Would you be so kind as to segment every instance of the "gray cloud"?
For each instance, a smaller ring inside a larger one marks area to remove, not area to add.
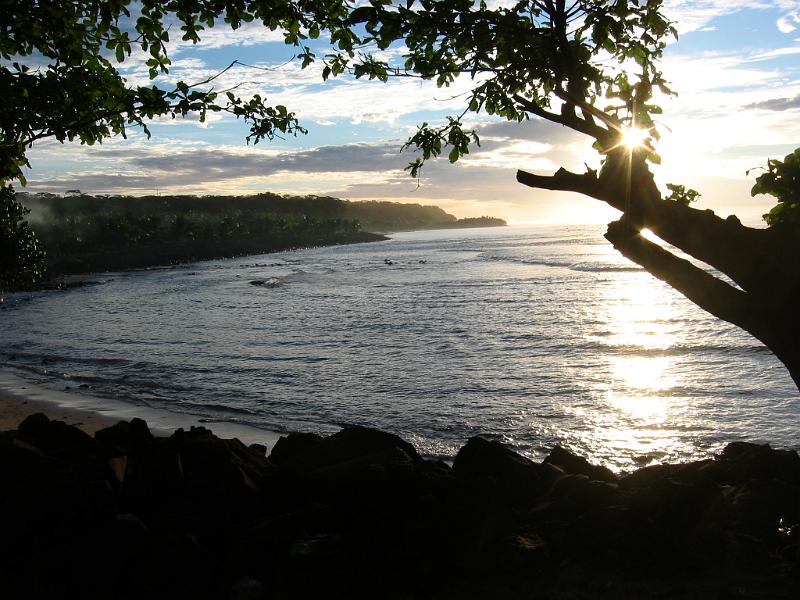
[[[535,141],[551,144],[546,157],[556,164],[569,165],[570,145],[583,140],[581,136],[563,128],[535,120],[525,123],[499,122],[481,126],[482,145],[472,150],[469,156],[488,159],[485,164],[480,162],[450,164],[446,157],[429,161],[423,170],[420,187],[403,169],[418,155],[412,151],[400,152],[401,142],[396,141],[377,144],[359,143],[320,147],[307,150],[276,152],[226,147],[220,148],[138,144],[92,148],[93,165],[91,173],[76,171],[63,177],[37,180],[34,175],[29,178],[31,191],[63,192],[68,189],[80,189],[89,193],[118,193],[149,194],[158,189],[172,193],[204,193],[230,187],[230,193],[246,193],[238,181],[289,172],[302,188],[305,182],[318,193],[353,199],[396,198],[430,204],[447,204],[449,210],[461,213],[455,205],[465,201],[475,210],[476,203],[487,203],[487,213],[495,205],[498,216],[509,216],[508,211],[522,212],[532,210],[532,199],[541,195],[515,182],[515,169],[529,167],[545,155],[526,155],[507,151],[512,146]],[[259,184],[252,181],[245,190],[256,191]],[[503,162],[497,163],[492,159],[505,151]],[[328,184],[324,183],[324,173],[335,175]],[[270,182],[264,181],[262,191],[270,191]],[[509,156],[519,160],[519,165],[508,162]],[[350,180],[346,175],[355,172],[361,173]],[[548,211],[557,205],[548,203]]]
[[[231,177],[254,176],[264,176],[284,171],[316,173],[362,171],[383,171],[403,168],[406,161],[399,153],[400,145],[349,144],[338,146],[326,146],[313,149],[272,155],[257,152],[247,153],[222,149],[193,149],[169,155],[148,155],[131,157],[130,163],[139,168],[155,172],[190,174],[198,181],[223,179]]]
[[[555,145],[575,142],[588,139],[580,134],[565,127],[537,118],[522,122],[510,121],[499,121],[486,124],[475,127],[480,138],[494,138],[518,141],[529,141],[542,142]]]
[[[800,95],[798,95],[793,98],[778,98],[749,104],[744,107],[746,109],[756,109],[776,111],[794,110],[800,108]]]

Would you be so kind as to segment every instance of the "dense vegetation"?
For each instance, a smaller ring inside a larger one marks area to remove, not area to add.
[[[445,227],[467,227],[505,225],[504,220],[487,217],[460,220],[437,207],[387,202],[351,202],[331,197],[307,196],[289,196],[267,193],[248,196],[91,196],[75,190],[64,195],[19,193],[18,198],[30,213],[32,227],[47,251],[47,262],[51,275],[75,272],[127,268],[287,249],[294,247],[365,241],[382,239],[361,230],[384,231]]]
[[[27,210],[17,202],[13,188],[6,186],[0,189],[0,300],[2,289],[11,289],[39,279],[43,268],[44,255],[40,245],[28,223],[24,220]]]
[[[75,253],[155,242],[186,240],[211,240],[260,237],[290,234],[333,232],[350,233],[362,229],[358,220],[344,218],[337,199],[296,198],[294,207],[290,199],[268,194],[245,198],[173,196],[126,197],[92,196],[72,193],[65,197],[49,194],[18,194],[24,205],[32,211],[33,227],[51,254]]]
[[[474,227],[494,227],[507,225],[506,221],[503,219],[487,216],[480,216],[482,217],[463,218],[459,219],[448,227],[461,227],[465,228]]]

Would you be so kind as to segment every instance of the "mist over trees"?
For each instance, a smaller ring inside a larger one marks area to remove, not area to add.
[[[488,217],[459,219],[438,207],[380,201],[354,202],[331,197],[282,195],[266,193],[244,196],[193,196],[167,195],[136,197],[128,196],[92,196],[73,189],[65,195],[19,193],[18,213],[29,210],[32,230],[47,253],[46,263],[50,280],[69,273],[115,270],[247,254],[256,254],[309,246],[379,240],[384,238],[372,232],[459,227],[474,227],[506,225],[502,219]]]

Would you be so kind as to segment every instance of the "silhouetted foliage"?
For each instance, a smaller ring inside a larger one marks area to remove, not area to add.
[[[506,226],[507,224],[504,219],[486,216],[479,217],[465,218],[458,219],[453,226],[460,227],[491,227]]]
[[[671,193],[665,197],[665,200],[674,201],[686,206],[696,201],[702,194],[691,188],[687,189],[684,185],[678,184],[667,183],[666,186]]]
[[[776,159],[768,159],[767,172],[758,177],[752,189],[752,195],[767,194],[774,196],[778,200],[778,204],[762,217],[771,226],[781,224],[786,224],[796,226],[800,225],[800,147],[785,157],[783,161]]]
[[[24,222],[24,217],[28,210],[23,207],[16,201],[14,189],[10,186],[1,186],[0,191],[0,302],[3,291],[35,282],[40,278],[44,267],[44,254],[28,223]]]
[[[294,198],[268,194],[246,197],[209,196],[205,197],[180,196],[150,197],[70,195],[63,197],[50,194],[19,194],[25,205],[34,211],[34,229],[53,257],[174,241],[225,240],[276,237],[291,238],[314,234],[354,233],[362,229],[359,220],[344,218],[344,202],[334,198],[300,197]]]

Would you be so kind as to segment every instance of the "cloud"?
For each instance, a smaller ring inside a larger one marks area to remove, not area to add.
[[[383,180],[389,174],[403,174],[403,168],[409,159],[399,155],[399,144],[351,144],[292,151],[263,150],[250,147],[175,146],[166,143],[119,145],[115,148],[92,148],[93,168],[68,171],[65,175],[47,180],[31,175],[29,185],[33,191],[54,191],[72,188],[78,188],[88,192],[134,193],[141,190],[151,190],[156,187],[173,190],[210,184],[225,184],[236,194],[241,181],[253,179],[268,180],[272,176],[295,174],[295,179],[326,174],[338,178],[343,174],[370,173],[377,179]],[[87,150],[83,147],[76,147],[77,153],[82,154]]]
[[[745,9],[766,10],[772,10],[779,9],[785,11],[790,11],[797,8],[797,0],[665,0],[663,9],[668,18],[674,21],[680,34],[690,33],[707,29],[711,21],[722,16],[738,12]]]
[[[800,94],[790,98],[776,98],[749,104],[742,108],[749,109],[776,111],[780,111],[800,109]]]
[[[790,47],[779,48],[768,51],[761,52],[753,55],[748,58],[748,62],[756,62],[791,55],[800,54],[800,46],[792,46]]]
[[[73,168],[57,176],[45,177],[30,173],[30,191],[62,192],[68,189],[79,189],[91,193],[117,193],[150,194],[158,189],[163,193],[216,193],[239,194],[265,191],[330,195],[352,199],[386,199],[437,204],[460,216],[477,216],[488,213],[518,221],[536,219],[557,222],[563,206],[574,207],[578,197],[567,195],[569,202],[553,201],[532,204],[530,199],[553,196],[519,185],[515,179],[516,168],[523,168],[551,172],[573,153],[574,135],[560,135],[548,144],[532,139],[565,129],[535,120],[524,124],[503,122],[483,124],[482,130],[494,134],[464,160],[452,165],[444,158],[429,161],[423,171],[419,187],[404,169],[414,153],[399,153],[401,142],[344,144],[289,151],[244,147],[142,142],[114,144],[90,149],[76,145],[71,153],[76,161]],[[600,205],[591,202],[575,213],[578,220],[588,219]],[[92,156],[88,165],[80,156]]]
[[[800,13],[793,13],[791,14],[783,15],[777,20],[776,24],[780,32],[785,33],[791,33],[797,29],[797,24],[800,23]]]

